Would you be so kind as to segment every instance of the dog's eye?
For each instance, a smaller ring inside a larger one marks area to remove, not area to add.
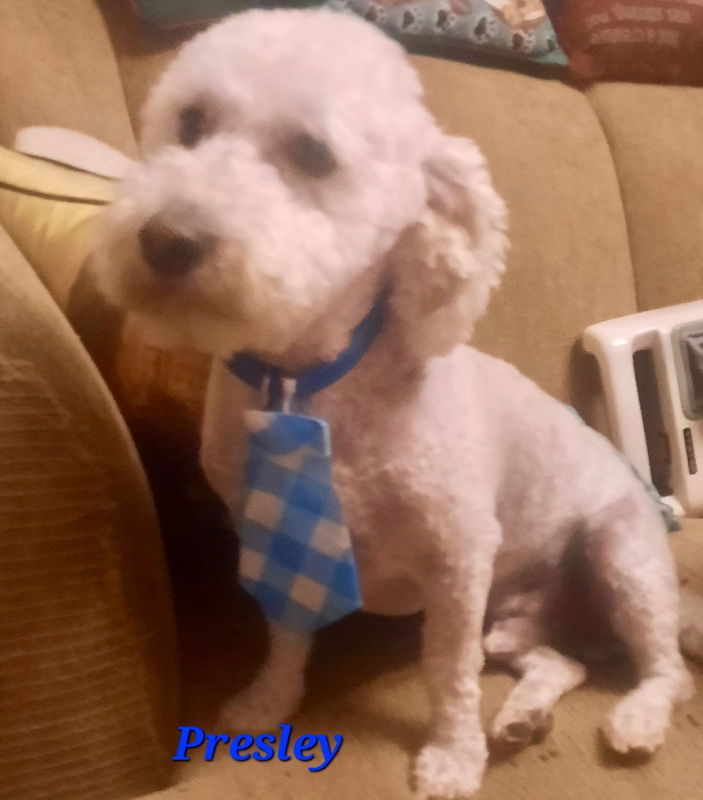
[[[326,143],[306,133],[299,133],[289,139],[286,146],[287,155],[296,168],[313,177],[323,177],[328,175],[336,169],[337,163],[332,152]]]
[[[208,121],[204,110],[201,106],[195,105],[190,105],[181,110],[179,118],[179,131],[178,133],[179,143],[185,147],[190,148],[194,147],[205,135],[208,129]]]

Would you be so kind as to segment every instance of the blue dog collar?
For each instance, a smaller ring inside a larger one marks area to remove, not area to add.
[[[387,291],[381,291],[373,307],[351,334],[349,345],[332,361],[311,368],[295,376],[296,386],[293,400],[298,405],[307,398],[335,383],[355,367],[371,346],[381,330],[383,324]],[[229,369],[235,376],[253,388],[259,391],[267,385],[268,395],[267,410],[281,409],[283,398],[283,374],[280,368],[271,365],[248,353],[239,353],[234,355],[226,362]]]

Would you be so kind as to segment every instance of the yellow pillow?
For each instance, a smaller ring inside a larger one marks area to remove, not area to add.
[[[0,147],[0,223],[16,244],[61,308],[66,311],[72,286],[93,249],[97,216],[113,196],[115,184],[112,180]]]

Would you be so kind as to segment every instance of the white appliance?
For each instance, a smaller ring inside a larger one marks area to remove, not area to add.
[[[675,510],[693,516],[703,516],[703,300],[644,312],[595,324],[586,329],[583,338],[585,349],[595,355],[600,365],[613,441],[629,458],[644,478],[651,481]]]

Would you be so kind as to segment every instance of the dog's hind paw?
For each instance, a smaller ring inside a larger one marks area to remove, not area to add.
[[[416,795],[420,800],[458,800],[471,797],[480,787],[487,756],[485,741],[480,746],[471,748],[456,745],[445,747],[430,743],[421,750],[416,760],[414,770],[414,780]]]
[[[551,729],[553,725],[553,714],[549,711],[542,708],[514,708],[504,707],[495,719],[492,726],[491,737],[497,744],[518,747],[526,746],[544,737]]]

